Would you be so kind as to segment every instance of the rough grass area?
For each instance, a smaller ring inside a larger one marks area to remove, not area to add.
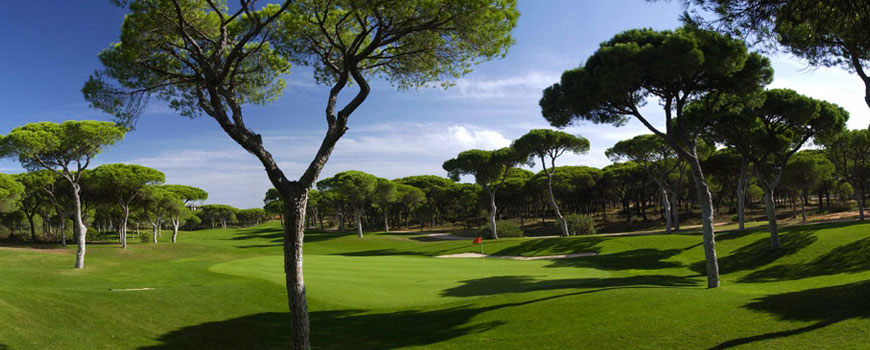
[[[436,255],[481,251],[468,241],[432,241],[418,234],[368,234],[362,240],[353,234],[313,233],[306,236],[305,270],[311,315],[313,346],[318,349],[385,349],[408,348],[447,349],[587,349],[866,348],[870,325],[870,225],[841,223],[809,225],[782,229],[783,250],[770,253],[765,231],[720,234],[718,249],[723,277],[721,289],[704,289],[701,238],[698,234],[631,236],[588,236],[544,239],[522,238],[485,241],[486,254],[532,256],[595,252],[598,256],[557,260],[518,261],[499,259],[435,259]],[[85,271],[72,270],[74,246],[66,253],[36,249],[0,249],[0,349],[241,349],[286,348],[288,325],[279,226],[273,223],[250,229],[181,232],[178,245],[134,243],[125,251],[112,244],[90,244]]]

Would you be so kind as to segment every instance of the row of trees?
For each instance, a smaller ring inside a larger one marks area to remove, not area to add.
[[[560,211],[596,216],[600,225],[607,225],[609,213],[616,208],[624,220],[659,216],[664,220],[666,232],[680,229],[680,211],[691,213],[698,203],[695,196],[688,190],[695,186],[688,165],[677,156],[662,139],[654,135],[641,135],[615,144],[605,153],[614,163],[601,169],[584,166],[549,166],[536,174],[517,166],[529,166],[528,158],[521,157],[514,146],[493,151],[473,150],[463,152],[443,164],[451,178],[428,175],[388,180],[358,171],[343,172],[318,182],[319,191],[312,191],[308,209],[309,227],[323,225],[324,218],[329,216],[342,232],[351,215],[360,236],[364,227],[389,230],[390,221],[409,228],[412,222],[420,227],[446,222],[479,224],[480,213],[487,212],[490,224],[497,218],[518,218],[522,224],[528,218],[553,216],[561,227]],[[829,211],[844,210],[849,195],[855,194],[860,209],[865,198],[860,192],[869,179],[863,174],[870,169],[862,166],[870,160],[870,153],[853,150],[861,146],[867,147],[870,134],[866,129],[842,132],[831,139],[832,144],[823,148],[800,151],[789,157],[776,188],[770,188],[761,171],[772,163],[748,163],[734,147],[715,147],[714,141],[700,141],[698,153],[710,188],[715,213],[725,210],[734,215],[742,230],[745,220],[743,213],[745,205],[780,206],[792,204],[792,215],[796,215],[798,203],[804,220],[811,197],[817,198],[818,211]],[[548,139],[582,139],[558,131],[534,130],[529,135],[552,135]],[[275,206],[274,189],[267,192],[267,208]],[[476,183],[457,183],[461,175],[472,175]],[[831,195],[841,200],[832,208]],[[498,238],[497,230],[491,230],[492,238]],[[777,215],[766,218],[776,223]]]
[[[105,164],[89,170],[92,159],[106,147],[122,139],[128,129],[110,122],[86,121],[68,121],[62,123],[44,122],[28,124],[14,129],[0,139],[0,150],[3,156],[18,160],[28,172],[12,175],[0,174],[0,212],[12,239],[21,222],[26,220],[32,242],[38,240],[37,229],[41,226],[44,237],[52,231],[57,232],[58,239],[65,247],[68,219],[72,218],[74,238],[78,245],[76,267],[83,266],[88,226],[117,232],[121,247],[127,248],[127,232],[133,218],[137,225],[145,222],[151,226],[155,244],[163,226],[172,228],[172,243],[176,242],[179,228],[185,224],[190,228],[197,228],[199,222],[218,222],[223,227],[236,222],[242,225],[258,224],[267,218],[262,208],[239,210],[226,205],[212,205],[194,206],[208,198],[208,193],[196,187],[164,184],[165,176],[158,170],[136,164]]]

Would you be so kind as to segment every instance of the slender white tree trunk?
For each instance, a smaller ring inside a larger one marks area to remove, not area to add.
[[[180,225],[180,219],[177,215],[173,220],[172,218],[173,230],[172,238],[171,240],[173,244],[177,242],[177,238]]]
[[[701,211],[703,243],[704,247],[708,288],[715,288],[719,286],[719,270],[717,256],[715,248],[714,215],[712,197],[696,155],[694,158],[687,159],[693,175]]]
[[[78,184],[72,184],[75,210],[74,215],[76,239],[77,241],[77,251],[75,267],[77,269],[81,269],[84,267],[84,263],[86,252],[86,240],[87,228],[83,222],[81,200],[79,192],[80,188]]]
[[[358,235],[359,238],[363,238],[363,230],[361,220],[361,210],[357,208],[354,208],[354,211],[357,229]]]
[[[671,233],[672,218],[671,213],[671,206],[668,197],[668,193],[666,189],[663,185],[660,185],[662,204],[666,220],[666,233]]]
[[[497,208],[495,200],[495,192],[490,187],[486,186],[490,199],[490,213],[489,218],[491,230],[492,239],[498,239],[496,219]]]
[[[552,186],[552,174],[547,173],[547,183],[550,202],[560,227],[561,236],[565,237],[569,235],[567,224],[564,218],[560,212],[553,193]]]
[[[385,208],[384,211],[384,218],[385,232],[389,232],[389,227],[388,212]]]
[[[778,228],[775,209],[775,203],[773,199],[774,194],[773,189],[768,186],[765,186],[764,200],[765,204],[766,213],[768,218],[768,224],[770,235],[771,249],[776,250],[780,248],[780,243],[778,235]]]
[[[122,248],[125,249],[127,248],[127,230],[129,215],[129,206],[123,206],[122,208],[124,216],[123,217],[122,222],[119,228],[119,232],[121,243]]]

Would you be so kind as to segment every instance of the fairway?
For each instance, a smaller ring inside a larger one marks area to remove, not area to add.
[[[469,241],[426,241],[413,234],[369,234],[364,238],[334,233],[311,233],[306,236],[305,272],[311,314],[313,347],[320,349],[386,349],[409,348],[442,349],[547,349],[570,348],[608,349],[633,348],[648,349],[751,348],[862,348],[870,325],[867,309],[870,241],[867,224],[821,224],[784,229],[782,252],[770,255],[765,231],[719,234],[720,265],[724,276],[721,289],[705,289],[699,234],[681,234],[623,237],[519,238],[485,242],[486,253],[504,255],[548,255],[592,251],[599,256],[554,260],[518,261],[502,259],[438,259],[436,255],[480,251]],[[87,270],[72,270],[69,258],[75,250],[0,249],[0,349],[82,349],[285,348],[289,326],[278,223],[271,223],[252,228],[182,232],[177,245],[132,243],[126,251],[114,245],[90,244]]]

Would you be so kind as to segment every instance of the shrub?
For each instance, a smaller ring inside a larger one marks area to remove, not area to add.
[[[500,238],[521,237],[523,236],[523,232],[522,228],[518,225],[510,221],[504,220],[496,220],[497,233]],[[485,237],[491,237],[491,228],[489,223],[488,223],[482,227],[481,226],[480,234]]]
[[[152,234],[148,232],[142,232],[140,235],[140,242],[143,243],[150,243],[152,240]]]
[[[590,235],[596,233],[595,224],[593,219],[587,216],[579,214],[571,214],[564,217],[567,223],[568,231],[570,235]],[[555,228],[558,230],[558,226]],[[558,225],[558,222],[555,223]]]

